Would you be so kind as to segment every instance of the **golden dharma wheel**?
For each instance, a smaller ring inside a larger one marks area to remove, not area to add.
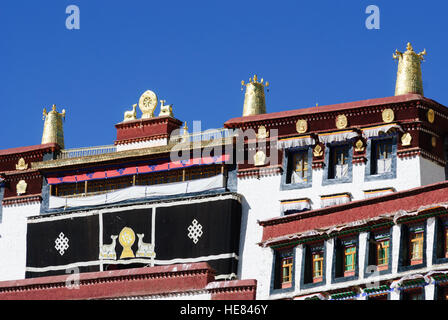
[[[299,119],[296,124],[296,129],[298,133],[303,133],[307,132],[308,128],[307,121],[302,119]]]
[[[134,231],[130,228],[128,227],[124,227],[120,233],[119,236],[119,242],[122,246],[123,247],[123,251],[120,257],[120,259],[125,258],[131,258],[135,257],[133,252],[131,248],[135,241],[135,235]]]
[[[339,129],[343,129],[347,127],[348,123],[347,117],[344,115],[338,115],[336,119],[336,127]]]
[[[394,113],[392,109],[388,108],[388,109],[383,110],[382,114],[382,118],[385,123],[389,123],[394,121],[395,115],[394,117]]]

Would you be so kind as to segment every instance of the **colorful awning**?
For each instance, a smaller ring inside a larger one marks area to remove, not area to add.
[[[81,182],[93,180],[114,178],[132,175],[166,171],[171,170],[191,167],[196,166],[216,164],[227,162],[230,158],[230,155],[220,155],[222,156],[196,158],[192,159],[175,161],[168,161],[161,163],[144,164],[129,166],[125,166],[120,168],[105,170],[96,170],[92,172],[77,173],[53,176],[48,176],[47,178],[48,184],[52,185]]]
[[[325,207],[347,203],[351,201],[351,195],[348,193],[345,193],[341,194],[337,194],[333,195],[321,196],[321,207]]]
[[[382,188],[384,189],[380,189],[374,190],[364,191],[364,198],[367,199],[385,195],[395,192],[395,189],[393,188]]]

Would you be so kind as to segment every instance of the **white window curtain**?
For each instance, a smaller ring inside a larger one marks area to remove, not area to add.
[[[65,207],[78,207],[100,205],[112,203],[116,203],[127,200],[159,196],[178,195],[212,190],[222,188],[224,187],[224,175],[219,175],[212,177],[182,182],[171,183],[158,185],[144,186],[135,186],[112,192],[99,195],[82,197],[69,198],[50,196],[49,207],[50,209]]]
[[[391,158],[388,158],[384,159],[378,159],[377,162],[377,173],[380,174],[384,173],[391,172],[392,168],[392,160]]]
[[[348,174],[348,164],[337,164],[335,167],[335,178],[339,178],[346,177]]]
[[[351,197],[350,194],[339,194],[341,195],[323,196],[321,198],[321,206],[324,207],[325,207],[347,203],[351,201]]]

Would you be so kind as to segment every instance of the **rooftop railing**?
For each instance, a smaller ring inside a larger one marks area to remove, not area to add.
[[[205,131],[199,132],[195,132],[184,135],[182,134],[178,136],[171,137],[170,144],[178,142],[181,143],[189,142],[192,143],[196,142],[209,141],[215,139],[219,139],[231,137],[233,135],[233,131],[231,129],[222,128],[218,129],[210,129]],[[56,159],[66,159],[82,157],[113,153],[117,152],[117,145],[105,145],[107,146],[83,147],[84,148],[65,149],[61,150]]]

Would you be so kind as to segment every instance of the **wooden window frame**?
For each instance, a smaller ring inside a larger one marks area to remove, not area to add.
[[[281,280],[280,278],[281,283],[281,287],[282,289],[286,288],[290,288],[292,285],[292,279],[293,259],[293,255],[289,255],[284,257],[281,259],[281,269],[280,267],[281,273]],[[285,269],[287,269],[287,274],[285,277]]]
[[[380,271],[388,269],[389,261],[390,240],[389,238],[385,239],[380,239],[376,241],[376,263],[378,270],[379,271]],[[380,251],[381,250],[385,250],[384,258],[381,258]],[[384,242],[385,244],[387,241],[387,246],[384,246]]]
[[[348,245],[343,248],[344,250],[344,277],[351,276],[355,274],[356,266],[356,256],[357,252],[356,247],[355,245]],[[352,264],[348,265],[347,264],[347,257],[351,255],[352,257]],[[352,249],[353,249],[355,249],[353,251],[349,252],[347,251]],[[347,269],[347,266],[351,266],[351,269]]]
[[[423,261],[423,257],[424,233],[423,231],[419,231],[415,232],[415,231],[410,233],[409,238],[409,257],[410,265],[414,265],[421,264]],[[418,256],[414,256],[414,250],[416,242],[419,246],[419,252],[418,250],[419,255]]]
[[[324,255],[323,251],[312,252],[312,275],[313,283],[321,282],[323,279],[323,274],[324,270],[323,269]],[[315,269],[315,265],[316,261],[319,265],[319,269],[317,270]],[[316,256],[320,256],[317,259]]]

